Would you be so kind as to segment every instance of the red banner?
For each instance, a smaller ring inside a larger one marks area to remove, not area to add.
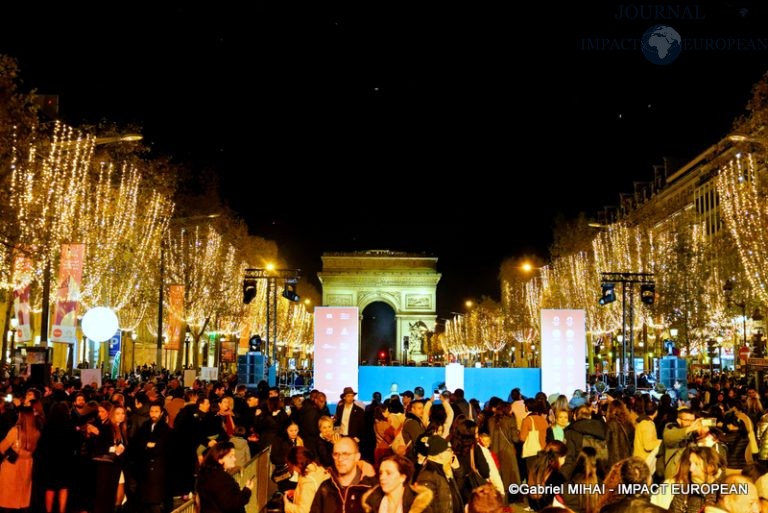
[[[85,244],[62,244],[61,249],[57,298],[54,310],[54,321],[52,327],[50,340],[59,342],[76,343],[77,339],[76,333],[77,325],[77,310],[82,282]]]
[[[22,287],[17,288],[13,291],[15,316],[18,321],[16,332],[16,342],[24,342],[32,340],[31,333],[31,323],[30,294],[30,285],[26,285]]]
[[[169,316],[168,341],[165,348],[169,350],[180,350],[182,342],[182,334],[184,311],[184,285],[169,285]]]
[[[16,332],[16,342],[24,342],[32,340],[31,331],[30,283],[33,270],[32,260],[25,254],[20,251],[14,255],[14,281],[15,285],[13,295],[15,316],[18,321]]]

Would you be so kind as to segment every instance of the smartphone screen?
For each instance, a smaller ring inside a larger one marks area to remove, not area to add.
[[[12,394],[7,394],[5,397],[5,402],[9,402],[8,403],[12,402],[13,397]]]

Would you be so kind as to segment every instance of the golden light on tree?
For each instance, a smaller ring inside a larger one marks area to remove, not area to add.
[[[768,192],[764,168],[764,164],[758,163],[758,155],[751,153],[738,153],[734,158],[721,166],[717,182],[717,186],[720,197],[720,207],[727,226],[734,241],[752,291],[762,304],[768,304],[768,255],[763,249],[768,241]]]

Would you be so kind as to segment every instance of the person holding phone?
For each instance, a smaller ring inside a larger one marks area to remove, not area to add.
[[[234,446],[231,442],[219,442],[208,451],[201,465],[197,485],[197,493],[199,497],[201,512],[215,511],[221,513],[245,513],[245,507],[250,500],[254,484],[253,478],[248,480],[245,487],[241,489],[236,480],[227,471],[235,467],[236,463],[236,456]]]

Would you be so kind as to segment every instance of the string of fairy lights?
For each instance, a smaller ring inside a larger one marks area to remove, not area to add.
[[[82,243],[85,247],[82,283],[76,298],[85,310],[93,306],[108,306],[118,313],[122,330],[147,333],[156,337],[156,322],[148,313],[156,310],[159,281],[161,247],[166,247],[163,284],[184,284],[184,311],[182,317],[196,341],[207,332],[216,331],[237,335],[248,329],[264,333],[265,299],[243,306],[241,283],[244,269],[251,267],[242,251],[225,236],[232,228],[224,222],[195,223],[190,226],[170,226],[175,207],[169,195],[154,189],[152,164],[136,160],[118,161],[95,152],[97,138],[70,126],[55,121],[48,129],[34,132],[31,143],[14,145],[10,153],[8,211],[13,214],[0,220],[0,231],[6,239],[0,247],[0,286],[7,292],[29,283],[32,287],[31,304],[33,313],[40,313],[42,282],[47,270],[55,278],[62,243]],[[307,353],[312,346],[312,318],[302,303],[280,302],[280,324],[279,343],[293,350]],[[165,293],[164,316],[166,330],[173,313]],[[48,300],[52,306],[57,298],[55,285]],[[230,219],[232,226],[242,226],[240,222]]]
[[[661,352],[660,342],[678,331],[685,342],[683,355],[703,354],[708,340],[717,339],[730,351],[746,337],[746,319],[738,317],[725,296],[722,284],[735,277],[742,305],[760,306],[768,304],[768,254],[761,249],[768,246],[768,179],[760,162],[763,155],[745,151],[719,165],[716,181],[720,210],[730,238],[722,234],[714,239],[692,205],[657,223],[633,218],[633,223],[619,222],[604,226],[591,237],[590,248],[557,258],[524,278],[509,278],[502,281],[502,304],[495,325],[504,326],[505,334],[495,333],[494,349],[516,344],[524,356],[537,352],[536,342],[539,338],[539,310],[546,308],[585,309],[588,335],[599,350],[610,351],[611,341],[621,335],[622,301],[602,306],[595,300],[600,294],[601,272],[653,273],[656,293],[654,305],[644,305],[640,300],[640,291],[635,288],[627,292],[635,295],[634,323],[627,327],[638,335],[634,338],[650,355],[655,350]],[[478,354],[490,348],[487,339],[480,335],[481,328],[493,311],[486,306],[484,313],[461,315],[447,322],[444,336],[439,338],[444,351],[455,354]],[[749,331],[753,333],[754,321],[749,319]]]

